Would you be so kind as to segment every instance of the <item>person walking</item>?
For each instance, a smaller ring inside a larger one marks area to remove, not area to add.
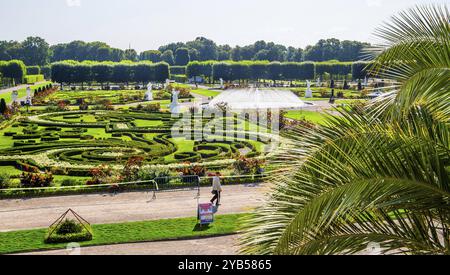
[[[213,187],[212,194],[214,194],[214,196],[211,201],[211,202],[213,205],[215,201],[217,201],[216,206],[220,206],[220,203],[222,188],[221,186],[220,173],[216,173],[216,174],[213,178]]]

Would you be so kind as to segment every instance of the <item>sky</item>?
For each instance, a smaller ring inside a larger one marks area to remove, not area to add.
[[[66,43],[74,40],[93,41],[103,41],[114,47],[125,49],[130,46],[138,51],[150,50],[171,42],[186,42],[201,36],[211,39],[219,44],[240,45],[247,45],[259,40],[271,41],[288,46],[303,47],[316,43],[319,39],[332,38],[376,42],[372,34],[374,30],[393,15],[416,4],[439,3],[450,3],[450,0],[273,0],[13,0],[0,0],[0,40],[23,40],[29,36],[39,36],[46,39],[49,44]]]

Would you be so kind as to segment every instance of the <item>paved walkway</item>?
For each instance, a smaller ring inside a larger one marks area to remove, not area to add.
[[[30,253],[26,253],[23,255],[237,255],[239,250],[237,234],[223,237],[205,238],[192,240],[170,241],[153,242],[129,244],[112,245],[88,247],[83,247],[76,251],[67,249],[68,250],[58,250]]]
[[[0,232],[48,227],[68,209],[71,208],[92,224],[116,223],[123,222],[151,220],[186,217],[196,217],[197,206],[196,191],[160,192],[156,200],[152,200],[152,193],[140,192],[123,193],[116,195],[109,194],[105,195],[97,194],[28,199],[0,200]],[[235,186],[225,186],[222,198],[222,205],[218,214],[226,214],[247,212],[261,205],[269,188],[263,185],[237,185]],[[212,196],[209,188],[202,188],[200,202],[208,202]]]
[[[13,91],[22,89],[33,86],[38,85],[42,83],[44,83],[47,81],[41,81],[43,82],[38,82],[34,84],[26,84],[13,87],[9,88],[3,89],[0,90],[0,95],[7,93],[9,93]]]

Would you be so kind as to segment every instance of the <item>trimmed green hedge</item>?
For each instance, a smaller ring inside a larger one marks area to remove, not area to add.
[[[28,84],[33,84],[39,82],[41,82],[45,80],[44,75],[28,75],[23,79],[25,79],[25,83]]]

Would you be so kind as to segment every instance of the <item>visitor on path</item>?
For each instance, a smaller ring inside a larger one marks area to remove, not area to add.
[[[221,176],[219,172],[217,172],[215,176],[213,178],[213,187],[212,194],[214,194],[214,196],[211,201],[211,202],[213,205],[215,201],[217,201],[216,206],[220,206],[220,201],[222,189],[221,184],[220,176]]]

